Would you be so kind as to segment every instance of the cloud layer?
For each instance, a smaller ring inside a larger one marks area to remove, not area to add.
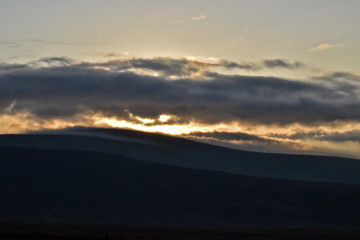
[[[55,129],[74,126],[116,126],[148,131],[158,131],[202,140],[232,147],[239,146],[243,149],[259,151],[292,152],[326,152],[343,156],[359,156],[360,102],[360,76],[344,72],[334,72],[302,80],[298,80],[260,75],[261,71],[281,68],[295,71],[308,67],[301,62],[282,59],[266,59],[260,62],[234,62],[221,59],[180,58],[134,58],[122,57],[118,59],[104,62],[79,62],[68,58],[52,57],[21,64],[0,63],[0,132],[15,133],[31,130]],[[255,76],[244,75],[250,72]]]
[[[210,67],[253,69],[258,65],[234,63],[222,60],[215,63],[177,59],[160,58],[150,59],[135,59],[97,63],[74,63],[70,60],[61,58],[47,58],[25,65],[0,64],[0,107],[3,112],[11,106],[12,111],[27,111],[41,118],[54,118],[69,117],[89,111],[129,120],[129,112],[137,116],[155,118],[164,113],[177,116],[177,121],[182,122],[193,121],[210,124],[225,122],[242,121],[257,124],[278,124],[283,125],[296,123],[309,124],[341,120],[348,121],[360,121],[360,76],[347,73],[335,73],[305,81],[298,81],[273,77],[234,75],[226,75],[211,71]],[[264,65],[270,67],[280,66],[292,69],[301,66],[298,62],[292,63],[278,60],[264,61]],[[159,73],[155,77],[136,72],[144,69]],[[193,74],[198,74],[196,78],[192,78]]]

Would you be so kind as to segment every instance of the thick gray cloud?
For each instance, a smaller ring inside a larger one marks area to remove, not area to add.
[[[288,124],[297,122],[307,124],[339,120],[360,121],[360,83],[356,80],[359,76],[336,73],[306,82],[273,77],[230,75],[209,72],[208,63],[178,59],[159,58],[151,59],[133,59],[122,61],[113,61],[102,63],[74,63],[70,60],[61,58],[47,58],[38,60],[37,64],[16,67],[9,65],[2,67],[12,70],[0,72],[0,109],[4,110],[16,100],[16,104],[12,108],[13,112],[26,110],[42,118],[69,117],[91,111],[130,120],[129,112],[142,117],[156,117],[163,113],[172,114],[179,117],[176,121],[185,122],[194,120],[205,123],[213,123],[239,121],[246,121],[254,123],[265,123]],[[159,77],[136,74],[125,70],[133,68],[144,68],[165,73]],[[203,78],[192,79],[189,73],[199,72],[201,68]],[[224,66],[233,64],[225,61]],[[168,75],[177,77],[169,80]],[[111,69],[109,72],[99,67]]]

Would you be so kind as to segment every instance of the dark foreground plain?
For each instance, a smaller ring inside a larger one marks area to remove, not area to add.
[[[166,227],[150,227],[114,225],[61,223],[16,223],[2,222],[0,225],[0,239],[7,240],[80,240],[226,240],[266,240],[283,239],[302,240],[306,239],[315,240],[353,240],[360,239],[360,230],[352,229],[327,229],[305,228],[270,228],[266,229],[256,228],[219,229]]]
[[[360,185],[356,184],[323,183],[263,178],[186,168],[132,159],[118,155],[74,150],[53,150],[0,147],[1,156],[0,167],[0,221],[33,221],[90,222],[141,225],[169,225],[189,227],[314,227],[339,228],[360,228],[359,213]]]
[[[359,160],[327,157],[254,153],[222,148],[177,138],[127,131],[117,131],[110,136],[48,135],[4,135],[0,137],[0,239],[147,239],[296,239],[360,239],[360,193]],[[293,175],[297,168],[302,174]],[[236,169],[232,173],[225,169]],[[245,169],[246,174],[240,173]]]

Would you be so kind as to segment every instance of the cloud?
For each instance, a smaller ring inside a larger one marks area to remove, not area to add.
[[[192,20],[197,21],[203,20],[207,18],[207,15],[206,15],[202,13],[203,14],[201,14],[198,16],[192,17]]]
[[[110,52],[110,53],[105,54],[102,56],[109,57],[125,57],[129,56],[129,53],[125,52],[119,53]]]
[[[296,61],[292,63],[286,60],[280,59],[266,59],[268,60],[264,60],[263,63],[266,67],[271,68],[285,68],[293,70],[296,69],[301,68],[305,66],[304,64],[298,61]]]
[[[329,142],[334,145],[339,142],[357,148],[360,137],[358,126],[360,122],[360,76],[349,72],[332,72],[304,80],[298,80],[260,75],[261,71],[257,72],[259,76],[234,75],[235,70],[257,71],[262,69],[279,67],[294,70],[302,64],[284,59],[270,59],[257,63],[249,62],[241,63],[212,58],[125,58],[103,62],[83,62],[61,57],[40,58],[25,64],[0,63],[0,132],[21,132],[28,130],[69,127],[77,125],[88,126],[108,126],[112,120],[122,126],[148,131],[161,131],[173,134],[189,133],[182,136],[210,141],[215,143],[230,146],[236,144],[249,150],[280,151],[309,151],[311,144],[321,144]],[[173,127],[177,131],[168,131]]]
[[[11,113],[16,103],[16,101],[13,101],[9,106],[5,108],[5,112],[10,113]]]
[[[131,69],[134,70],[149,70],[155,72],[160,75],[163,75],[169,77],[173,76],[180,77],[188,77],[192,76],[196,74],[201,74],[204,72],[209,71],[213,68],[218,67],[230,70],[231,69],[238,69],[254,71],[261,69],[261,65],[253,63],[238,63],[225,60],[221,59],[214,61],[206,61],[193,59],[181,58],[155,57],[157,58],[132,58],[116,60],[102,63],[81,63],[77,66],[80,66],[90,68],[103,68],[108,69],[112,71],[123,71]]]
[[[260,137],[259,136],[245,133],[237,132],[223,132],[215,131],[213,132],[193,132],[188,134],[184,134],[183,136],[198,137],[213,138],[218,140],[233,141],[258,142],[256,143],[269,143],[273,142],[272,140]]]
[[[349,84],[353,84],[360,83],[360,76],[352,73],[346,72],[329,72],[331,73],[326,73],[323,75],[319,77],[314,77],[316,80],[334,84],[342,84],[346,85]]]
[[[225,60],[220,60],[218,66],[221,66],[228,69],[243,69],[257,71],[255,70],[259,70],[263,67],[258,64],[252,63],[238,63]]]
[[[184,20],[176,20],[172,23],[177,24],[185,23],[184,22]]]
[[[259,76],[227,75],[211,71],[211,67],[245,67],[240,64],[224,61],[213,63],[166,58],[140,59],[135,58],[126,60],[95,63],[82,62],[78,63],[65,58],[43,58],[38,61],[46,65],[39,67],[36,63],[31,66],[14,68],[10,64],[5,67],[13,70],[0,73],[0,108],[4,111],[13,101],[17,101],[12,109],[13,113],[26,111],[40,118],[68,118],[76,115],[90,113],[132,121],[136,121],[129,116],[129,112],[138,117],[156,119],[162,114],[176,116],[172,123],[185,123],[191,121],[207,124],[228,123],[236,121],[254,124],[276,124],[285,125],[294,123],[309,124],[337,121],[360,121],[360,86],[357,75],[341,73],[334,73],[316,78],[310,81],[298,81],[282,78]],[[163,73],[156,77],[129,70],[136,68],[146,69]]]
[[[319,131],[300,132],[302,131],[292,134],[271,134],[270,137],[295,140],[303,140],[310,139],[322,141],[339,142],[344,142],[348,141],[360,143],[360,130],[353,130],[342,132],[334,131],[336,132],[329,132],[323,131],[317,130]]]
[[[280,152],[286,153],[293,152],[291,153],[309,150],[312,148],[308,144],[297,141],[269,138],[264,137],[253,134],[246,133],[240,132],[234,132],[214,131],[212,132],[192,132],[188,134],[183,134],[181,135],[187,138],[192,138],[198,140],[200,140],[214,144],[232,148],[239,148],[243,150],[256,151],[275,152],[279,153]]]
[[[104,68],[112,70],[121,71],[131,69],[145,69],[155,71],[160,75],[173,76],[189,76],[207,71],[211,71],[213,67],[220,67],[228,70],[235,69],[254,71],[257,71],[266,68],[271,68],[280,67],[295,70],[306,65],[297,61],[292,63],[286,60],[281,59],[265,60],[261,63],[245,62],[240,63],[221,59],[219,59],[208,61],[201,59],[158,57],[153,58],[127,58],[101,63],[81,63],[80,65],[87,67],[91,67]]]
[[[19,47],[25,43],[34,43],[50,45],[58,45],[71,46],[75,44],[69,42],[55,41],[46,40],[38,39],[18,39],[20,40],[8,41],[0,41],[0,46],[3,45],[8,47],[12,46],[13,47]]]
[[[279,59],[265,60],[261,63],[245,62],[240,63],[216,58],[212,59],[182,58],[157,57],[153,58],[130,58],[127,53],[109,53],[104,55],[106,57],[113,58],[117,57],[118,59],[105,62],[80,62],[64,57],[47,57],[43,58],[23,64],[16,64],[0,63],[0,72],[10,71],[28,68],[53,67],[59,67],[63,66],[74,67],[85,69],[98,69],[114,71],[132,71],[146,73],[146,72],[151,75],[159,75],[169,77],[191,77],[195,75],[201,75],[205,72],[216,71],[216,68],[222,68],[225,70],[235,70],[233,69],[252,71],[258,71],[265,68],[273,68],[278,67],[287,68],[293,70],[306,66],[302,63],[297,61],[292,63],[287,60]]]
[[[17,41],[21,42],[33,42],[45,44],[63,45],[67,45],[69,46],[73,45],[73,44],[69,42],[55,41],[46,40],[40,39],[24,39],[20,40]]]
[[[332,44],[326,43],[322,43],[314,47],[309,49],[308,51],[311,52],[321,51],[330,49],[343,46],[344,45],[345,45],[344,43]]]
[[[43,57],[45,58],[41,58],[35,61],[32,61],[27,64],[28,67],[44,67],[42,66],[51,67],[64,67],[69,65],[73,62],[71,59],[60,57]]]
[[[27,63],[23,64],[12,64],[1,62],[0,63],[0,73],[10,72],[14,71],[18,71],[27,69],[31,69],[45,67],[60,67],[69,66],[72,62],[72,60],[67,58],[57,57],[49,57],[45,58],[42,58],[35,61],[31,61]]]
[[[317,139],[322,140],[335,142],[339,142],[350,141],[360,143],[360,130],[354,130],[350,131],[347,131],[342,133],[338,132],[330,133],[325,133],[320,137]]]
[[[0,62],[0,73],[3,72],[13,71],[16,70],[20,70],[28,67],[28,65],[26,64],[11,64]]]
[[[13,41],[0,41],[0,45],[14,45],[18,46],[18,43]]]

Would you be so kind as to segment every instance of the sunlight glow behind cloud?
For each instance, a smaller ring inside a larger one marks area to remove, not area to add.
[[[0,133],[19,133],[33,130],[54,129],[78,125],[89,126],[123,127],[147,131],[155,131],[224,144],[246,149],[299,153],[328,153],[345,156],[360,156],[360,83],[358,54],[360,49],[359,13],[360,1],[350,0],[345,4],[341,1],[239,1],[231,0],[221,4],[204,0],[194,1],[102,1],[17,1],[3,0],[0,9],[0,27],[2,31],[0,38]]]

